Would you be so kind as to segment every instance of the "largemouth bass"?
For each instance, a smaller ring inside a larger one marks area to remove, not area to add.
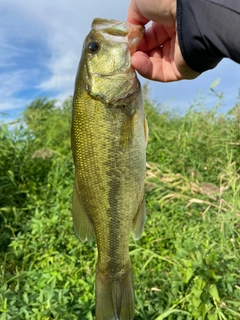
[[[138,240],[143,230],[145,219],[144,179],[145,173],[147,134],[147,125],[144,113],[141,88],[134,69],[131,65],[131,53],[135,51],[143,36],[144,28],[113,20],[94,19],[91,30],[85,40],[76,78],[73,102],[73,112],[71,137],[73,157],[75,166],[75,177],[72,209],[73,221],[76,233],[81,240],[91,240],[95,234],[97,243],[98,253],[96,272],[96,320],[131,320],[134,316],[134,296],[132,270],[129,255],[129,236],[132,230],[134,238]]]

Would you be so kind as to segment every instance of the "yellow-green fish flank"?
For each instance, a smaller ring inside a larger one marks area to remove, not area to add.
[[[92,28],[85,41],[76,79],[73,104],[72,130],[71,134],[73,155],[75,166],[75,176],[72,211],[75,230],[81,240],[91,240],[95,234],[97,242],[98,256],[96,275],[96,320],[131,320],[134,316],[134,297],[132,271],[129,256],[129,236],[132,231],[135,238],[139,238],[143,230],[145,218],[145,205],[144,194],[145,160],[147,137],[147,126],[144,114],[141,87],[134,70],[131,66],[131,53],[135,51],[143,35],[143,28],[113,20],[95,19],[92,24]]]

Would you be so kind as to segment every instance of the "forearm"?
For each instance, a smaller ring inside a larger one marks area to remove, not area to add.
[[[178,39],[182,55],[186,63],[194,70],[198,72],[203,72],[213,68],[220,62],[222,58],[227,57],[239,63],[240,63],[240,0],[177,0],[177,25]]]

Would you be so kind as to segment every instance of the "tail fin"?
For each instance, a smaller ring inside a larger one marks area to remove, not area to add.
[[[133,320],[135,307],[134,299],[133,278],[132,274],[131,263],[127,273],[121,276],[110,279],[105,277],[101,275],[101,273],[97,268],[96,281],[96,320]]]

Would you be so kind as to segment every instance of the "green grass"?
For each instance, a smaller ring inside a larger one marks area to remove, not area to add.
[[[136,304],[135,320],[230,320],[240,319],[240,135],[239,105],[235,106],[227,115],[217,114],[217,105],[208,111],[194,103],[183,117],[152,103],[146,96],[145,105],[150,131],[147,153],[146,198],[148,215],[144,233],[139,241],[130,240],[130,253],[134,272]],[[71,111],[71,99],[67,100],[60,109],[53,100],[38,99],[28,106],[22,118],[16,124],[0,126],[0,319],[15,319],[48,320],[52,319],[71,320],[77,319],[86,320],[95,319],[94,292],[96,253],[96,243],[80,243],[74,234],[70,212],[73,180],[73,167],[70,149],[69,134]],[[219,94],[219,104],[222,98]]]

